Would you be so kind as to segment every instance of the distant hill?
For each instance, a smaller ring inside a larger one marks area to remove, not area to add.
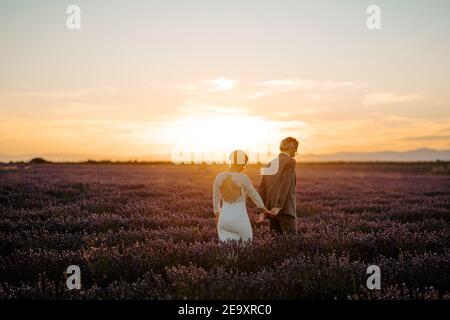
[[[29,161],[30,164],[47,164],[52,162],[46,160],[42,158],[34,158]]]
[[[376,161],[399,162],[435,161],[439,160],[444,161],[450,161],[450,150],[439,150],[424,148],[401,152],[393,151],[371,152],[367,153],[363,152],[343,152],[328,154],[305,154],[298,159],[303,162],[333,162],[337,161],[356,162],[369,162]],[[52,162],[86,162],[92,158],[88,155],[84,156],[76,155],[59,155],[47,155],[41,160]],[[160,156],[156,157],[151,155],[144,157],[137,157],[134,159],[128,159],[124,158],[120,159],[105,160],[101,160],[101,157],[96,157],[96,162],[107,162],[111,161],[132,162],[140,161],[149,162],[161,162],[165,158],[169,161],[169,156]],[[0,162],[27,162],[34,158],[34,163],[39,163],[40,158],[28,155],[17,155],[13,156],[0,154]]]
[[[423,148],[403,152],[389,151],[365,153],[354,153],[344,152],[320,155],[308,154],[301,157],[301,161],[308,162],[344,161],[390,161],[403,162],[426,161],[434,161],[438,160],[445,161],[450,161],[450,150],[439,150]]]

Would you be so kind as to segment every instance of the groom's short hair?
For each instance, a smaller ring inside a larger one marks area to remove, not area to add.
[[[288,149],[290,144],[293,143],[298,147],[299,143],[295,138],[291,137],[287,137],[282,140],[280,144],[280,149],[281,151],[286,150]]]

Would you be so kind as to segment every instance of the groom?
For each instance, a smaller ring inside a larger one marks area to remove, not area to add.
[[[295,234],[297,230],[296,223],[297,216],[296,211],[296,177],[295,168],[296,162],[294,158],[297,155],[299,143],[295,138],[287,137],[281,141],[280,146],[281,153],[271,163],[270,169],[264,171],[260,187],[260,194],[265,204],[266,208],[272,208],[271,213],[269,216],[270,228],[275,231],[282,234]]]

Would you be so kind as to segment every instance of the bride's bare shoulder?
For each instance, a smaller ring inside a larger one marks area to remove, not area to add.
[[[238,185],[244,185],[249,181],[250,181],[249,177],[244,173],[240,172],[235,174],[233,178],[235,179],[232,179],[240,184]]]
[[[220,172],[218,173],[217,173],[215,177],[215,181],[219,181],[223,180],[226,176],[225,177],[225,172]]]
[[[239,174],[238,172],[239,177],[246,179],[249,179],[248,175],[244,173],[240,172]]]
[[[221,182],[227,179],[227,178],[231,178],[231,179],[239,184],[241,184],[244,182],[250,181],[248,176],[244,173],[239,172],[235,172],[223,171],[225,172],[220,172],[216,175],[215,180],[217,182]]]

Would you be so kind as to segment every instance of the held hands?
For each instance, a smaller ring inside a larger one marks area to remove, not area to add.
[[[268,209],[264,208],[263,208],[261,213],[257,216],[256,221],[257,224],[262,223],[267,217],[272,218],[273,218],[279,213],[280,209],[280,208],[273,207],[270,211]]]
[[[273,218],[278,214],[281,209],[282,208],[273,207],[275,208],[272,208],[269,212],[268,216],[271,218]]]

